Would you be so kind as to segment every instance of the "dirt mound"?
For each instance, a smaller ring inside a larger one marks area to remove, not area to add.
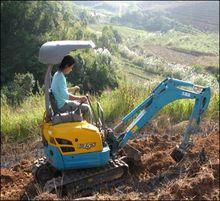
[[[56,200],[60,200],[57,196],[56,194],[46,193],[48,192],[44,192],[40,194],[33,199],[34,200],[51,200],[49,201]]]
[[[156,173],[161,172],[164,170],[165,170],[171,165],[175,163],[172,158],[169,155],[168,156],[166,151],[158,151],[158,152],[151,154],[153,155],[146,154],[141,157],[142,164],[145,165],[146,165],[148,171],[149,171],[154,174],[158,174]]]
[[[31,173],[31,165],[32,165],[31,161],[22,161],[21,164],[9,169],[2,168],[1,171],[1,200],[16,200],[20,199],[21,194],[24,193],[28,185],[33,179]]]
[[[179,198],[186,197],[191,197],[194,195],[201,195],[209,191],[213,188],[215,177],[214,179],[213,171],[206,167],[204,167],[193,177],[189,177],[184,180],[184,182],[177,182],[173,185],[171,189],[170,189],[172,193],[175,193]]]
[[[154,135],[144,136],[142,138],[131,140],[130,144],[144,152],[141,158],[142,166],[138,167],[134,166],[134,164],[130,164],[131,181],[127,184],[122,185],[109,191],[93,192],[96,194],[89,198],[84,198],[87,200],[139,200],[143,199],[152,200],[165,200],[170,199],[174,200],[191,199],[189,200],[197,199],[204,200],[219,199],[219,129],[216,123],[209,123],[202,126],[201,132],[202,136],[196,136],[194,142],[195,146],[190,151],[183,161],[177,164],[173,160],[170,156],[170,154],[175,145],[179,143],[180,138],[179,134],[174,135],[171,133],[166,132]],[[8,169],[4,168],[1,168],[1,200],[19,200],[26,191],[29,191],[31,186],[33,187],[33,179],[31,173],[32,160],[23,160],[18,164]],[[37,196],[35,196],[34,200],[59,200],[57,195],[45,193],[37,189]],[[205,160],[201,161],[199,157],[202,149],[204,146]],[[68,199],[68,197],[63,199]]]

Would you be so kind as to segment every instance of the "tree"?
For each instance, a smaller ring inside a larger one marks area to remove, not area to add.
[[[113,66],[111,55],[107,49],[103,50],[99,49],[101,51],[96,51],[96,53],[91,52],[93,51],[86,52],[82,54],[78,54],[75,56],[76,60],[76,66],[75,64],[74,69],[72,72],[68,77],[69,82],[75,84],[73,85],[78,85],[83,89],[84,93],[88,92],[93,93],[98,93],[100,94],[104,89],[109,88],[114,88],[118,86],[116,72],[115,73],[115,68]]]
[[[119,43],[123,42],[122,41],[122,38],[120,34],[119,34],[117,30],[114,30],[112,26],[104,26],[102,30],[102,35],[103,36],[99,37],[98,42],[99,47],[106,48],[112,53],[113,53],[117,52]]]
[[[1,86],[12,81],[15,73],[23,73],[28,71],[34,75],[42,85],[44,78],[44,74],[46,70],[45,66],[38,61],[38,55],[40,46],[47,41],[58,40],[69,40],[89,38],[85,25],[83,28],[82,23],[77,23],[80,13],[85,13],[81,15],[89,22],[90,18],[89,14],[76,7],[70,2],[37,1],[3,1],[1,4]]]
[[[23,102],[25,98],[29,96],[32,92],[33,88],[35,84],[35,80],[33,74],[29,73],[22,74],[18,73],[18,74],[16,73],[14,77],[14,80],[7,85],[9,86],[4,86],[1,91],[4,97],[5,96],[7,98],[7,102],[12,105],[15,106],[16,106]]]

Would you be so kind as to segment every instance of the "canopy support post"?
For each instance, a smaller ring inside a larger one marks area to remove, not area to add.
[[[51,73],[53,66],[54,65],[49,64],[46,72],[44,80],[45,88],[45,103],[46,113],[46,117],[50,116],[51,115],[49,103],[49,91],[51,84]]]

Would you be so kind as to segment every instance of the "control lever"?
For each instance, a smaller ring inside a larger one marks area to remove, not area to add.
[[[97,120],[97,116],[96,118],[95,112],[90,100],[89,94],[86,94],[87,99],[90,107],[92,111],[92,120],[98,121]]]

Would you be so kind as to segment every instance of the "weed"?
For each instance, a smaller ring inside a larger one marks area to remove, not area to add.
[[[202,73],[204,68],[205,67],[199,64],[196,64],[192,66],[193,70],[197,73]]]

